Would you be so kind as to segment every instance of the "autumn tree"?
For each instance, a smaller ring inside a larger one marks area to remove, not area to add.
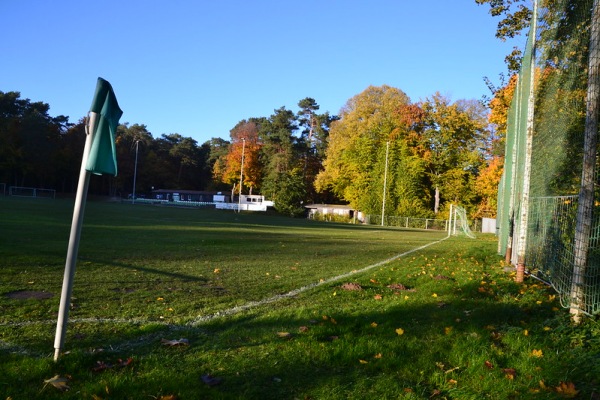
[[[468,103],[453,103],[447,98],[437,93],[423,102],[422,107],[425,115],[422,136],[424,151],[422,155],[427,164],[427,171],[434,193],[434,201],[433,210],[436,215],[439,211],[443,193],[445,199],[452,202],[468,203],[473,192],[472,185],[481,163],[481,156],[477,147],[485,133],[486,122],[481,118],[481,114]]]
[[[490,13],[493,17],[497,17],[501,18],[497,26],[496,37],[503,41],[517,36],[522,34],[524,30],[528,28],[532,15],[532,11],[529,5],[531,0],[474,0],[477,4],[482,5],[487,4],[490,8]],[[521,63],[522,53],[520,49],[516,47],[504,58],[511,76],[519,71]]]
[[[316,185],[317,190],[322,191],[329,189],[356,208],[370,214],[381,213],[385,166],[387,161],[389,174],[386,203],[391,214],[422,215],[426,210],[427,193],[423,191],[423,164],[410,147],[413,117],[416,113],[414,109],[409,107],[410,101],[407,95],[398,89],[386,85],[378,87],[371,86],[349,100],[341,111],[339,120],[332,123],[323,171],[317,176]],[[386,148],[389,141],[390,150],[386,161]]]
[[[226,159],[229,149],[230,141],[220,138],[214,137],[202,144],[204,149],[206,169],[207,169],[207,183],[206,188],[213,190],[224,190],[225,188],[222,178],[223,173],[227,165],[226,163]]]
[[[263,119],[255,118],[250,119],[241,121],[230,131],[231,143],[224,161],[224,165],[220,178],[223,182],[233,185],[232,191],[239,191],[240,177],[242,170],[242,155],[244,160],[243,169],[243,184],[249,188],[249,193],[252,194],[253,188],[259,188],[262,178],[262,169],[259,160],[259,153],[262,146],[261,140],[259,136],[259,130]],[[223,164],[214,164],[221,168]]]

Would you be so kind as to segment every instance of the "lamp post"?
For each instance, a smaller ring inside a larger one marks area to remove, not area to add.
[[[132,204],[135,204],[136,184],[137,169],[138,155],[139,143],[139,139],[135,141],[136,147],[136,152],[134,170],[133,189],[132,200]]]
[[[240,177],[240,182],[238,200],[238,213],[240,212],[241,208],[241,197],[242,193],[243,177],[244,160],[245,152],[245,138],[242,138],[243,143],[242,152],[241,162]]]
[[[386,197],[387,177],[388,166],[389,146],[389,140],[386,145],[386,155],[385,162],[384,179],[383,192],[382,207],[381,226],[384,226],[385,208]]]

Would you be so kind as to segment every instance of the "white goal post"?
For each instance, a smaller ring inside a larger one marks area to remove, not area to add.
[[[35,188],[27,187],[9,186],[9,196],[27,197],[42,198],[50,198],[55,199],[55,189]]]
[[[448,235],[456,235],[463,234],[472,239],[476,238],[475,234],[472,231],[469,226],[469,222],[466,214],[466,210],[462,207],[455,205],[451,204],[450,207],[449,219],[448,230]]]

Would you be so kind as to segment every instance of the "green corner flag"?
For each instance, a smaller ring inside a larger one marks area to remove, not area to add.
[[[117,166],[115,142],[116,131],[119,120],[123,113],[118,104],[112,87],[109,82],[99,77],[98,79],[96,90],[90,110],[98,114],[98,120],[93,133],[93,139],[86,167],[86,170],[99,175],[105,174],[117,176]]]

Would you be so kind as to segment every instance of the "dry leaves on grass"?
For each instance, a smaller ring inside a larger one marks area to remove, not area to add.
[[[108,369],[117,368],[123,368],[129,366],[133,361],[132,357],[125,360],[119,359],[118,359],[117,363],[113,364],[112,364],[108,362],[98,361],[96,362],[96,366],[92,368],[93,373],[94,372],[100,372],[104,371]]]
[[[516,374],[516,370],[513,368],[505,368],[501,370],[505,373],[505,377],[510,380],[512,380],[515,378]]]
[[[62,377],[58,375],[56,375],[50,379],[44,380],[45,385],[42,389],[43,391],[46,387],[46,386],[51,385],[57,389],[63,391],[67,391],[71,388],[68,386],[69,378],[65,377]]]
[[[571,382],[560,382],[559,386],[555,387],[556,392],[562,395],[563,397],[568,398],[574,398],[578,395],[579,391],[575,387],[575,385]]]
[[[360,284],[356,283],[346,283],[340,286],[344,290],[352,291],[357,290],[363,290],[362,286]]]
[[[290,339],[294,336],[289,332],[278,332],[276,333],[278,337],[286,339]]]

